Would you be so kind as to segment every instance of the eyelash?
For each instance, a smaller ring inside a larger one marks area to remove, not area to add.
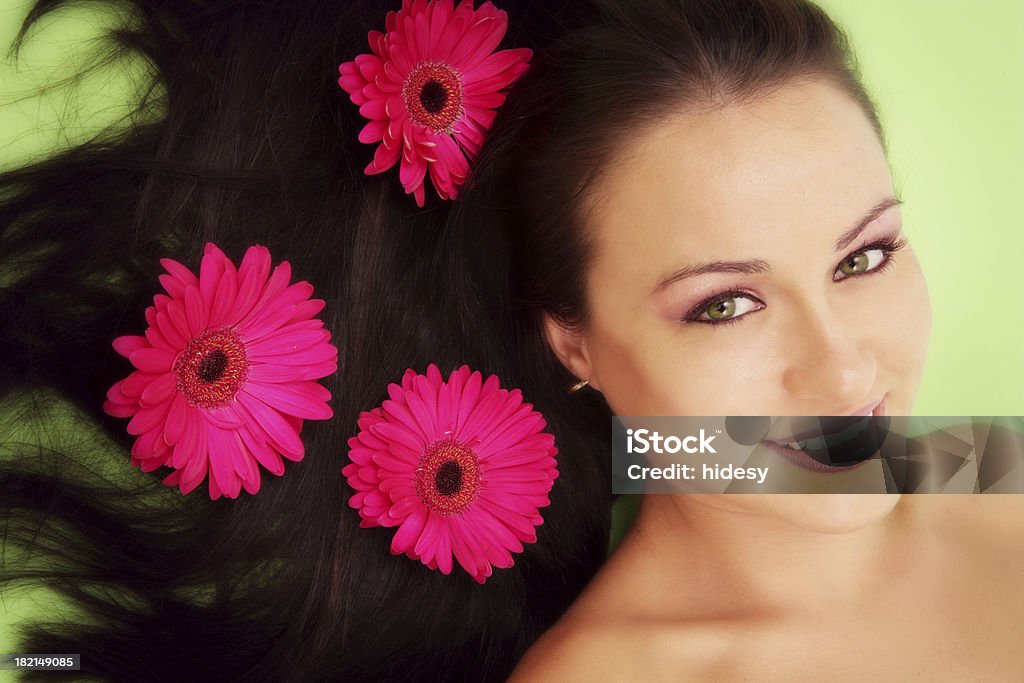
[[[839,261],[840,265],[845,261],[863,252],[878,250],[882,251],[884,255],[884,260],[872,269],[856,275],[848,275],[835,282],[840,282],[880,273],[888,269],[892,264],[894,254],[905,247],[908,243],[906,238],[888,237],[862,246],[851,252]],[[718,327],[734,324],[747,317],[748,313],[720,321],[706,320],[699,317],[709,308],[714,305],[738,297],[753,299],[764,306],[763,302],[751,297],[749,293],[736,290],[728,290],[717,293],[706,299],[683,316],[682,322],[693,322]],[[836,270],[841,266],[837,265]]]

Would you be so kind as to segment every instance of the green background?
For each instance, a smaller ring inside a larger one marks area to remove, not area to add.
[[[1024,415],[1024,306],[1024,287],[1020,270],[1024,249],[1024,37],[1024,3],[1014,0],[822,0],[820,4],[850,33],[868,87],[878,104],[886,131],[896,187],[904,200],[905,227],[928,277],[935,320],[929,358],[915,413],[921,415]],[[16,70],[6,57],[0,65],[0,170],[16,166],[54,149],[78,142],[125,117],[144,64],[134,63],[92,71],[77,85],[61,81],[86,66],[96,37],[119,20],[118,14],[84,6],[59,11],[34,30]],[[37,593],[31,597],[7,593],[0,604],[0,652],[10,652],[8,622],[37,612],[46,600]],[[0,0],[0,46],[5,52],[28,9],[25,0]]]
[[[1024,4],[1018,0],[829,0],[820,3],[842,24],[852,38],[866,82],[881,110],[896,187],[906,201],[903,210],[908,233],[928,278],[934,318],[932,342],[915,413],[923,415],[1024,415],[1024,281],[1020,272],[1024,250],[1024,20]]]

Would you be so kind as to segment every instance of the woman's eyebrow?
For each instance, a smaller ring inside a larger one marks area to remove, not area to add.
[[[652,295],[670,285],[683,279],[709,273],[734,273],[753,274],[769,272],[771,269],[768,263],[759,259],[744,261],[716,261],[682,268],[666,278],[652,291]]]
[[[839,251],[849,246],[866,227],[888,209],[892,207],[903,203],[901,199],[891,196],[876,203],[862,218],[857,225],[846,232],[836,241],[834,247],[835,251]]]
[[[652,295],[674,283],[684,279],[710,273],[730,273],[753,274],[770,272],[771,268],[766,261],[758,259],[742,261],[716,261],[684,267],[661,281],[652,291]],[[834,250],[839,251],[851,244],[863,230],[889,208],[903,203],[901,199],[891,196],[876,203],[859,221],[856,225],[844,233],[835,241]]]

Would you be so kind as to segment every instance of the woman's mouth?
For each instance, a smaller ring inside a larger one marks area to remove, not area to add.
[[[868,406],[849,417],[835,417],[805,418],[799,421],[810,428],[778,438],[766,439],[761,443],[794,464],[811,471],[833,473],[855,469],[877,454],[888,432],[889,420],[885,418],[885,402],[884,397],[873,406]]]

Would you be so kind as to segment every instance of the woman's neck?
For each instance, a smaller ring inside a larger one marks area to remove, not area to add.
[[[738,613],[820,611],[824,603],[836,609],[855,609],[881,598],[920,561],[923,552],[932,546],[933,535],[907,496],[897,502],[876,497],[872,502],[821,498],[824,494],[813,494],[784,502],[787,515],[798,520],[801,511],[811,515],[817,510],[845,517],[826,531],[822,519],[814,519],[804,528],[770,513],[775,502],[783,502],[772,494],[763,495],[764,513],[757,512],[758,507],[739,507],[750,494],[718,495],[645,495],[635,526],[612,560],[628,569],[637,598],[647,601],[666,617],[673,610],[696,617],[701,612],[720,614],[734,610]]]

